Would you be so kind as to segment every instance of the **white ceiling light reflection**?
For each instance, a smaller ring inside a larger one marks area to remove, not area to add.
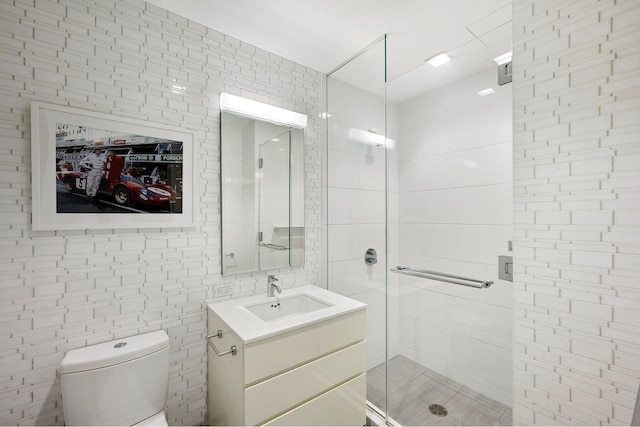
[[[355,128],[349,128],[349,139],[353,141],[377,146],[378,147],[386,146],[387,148],[392,149],[395,147],[395,140],[387,138],[383,135],[377,133],[371,130],[363,130]]]
[[[492,88],[488,88],[477,92],[478,95],[481,96],[485,96],[490,95],[495,93],[495,90]]]

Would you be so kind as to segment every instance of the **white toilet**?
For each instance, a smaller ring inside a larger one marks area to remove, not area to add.
[[[167,396],[169,377],[169,338],[164,331],[157,331],[69,351],[60,365],[64,419],[66,425],[85,425],[168,426],[164,412]]]

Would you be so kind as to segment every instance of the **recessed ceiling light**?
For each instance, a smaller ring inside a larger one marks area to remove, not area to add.
[[[510,51],[506,53],[492,59],[499,65],[501,65],[510,62],[512,59],[512,51]]]
[[[446,53],[442,52],[430,58],[425,61],[434,67],[437,67],[446,63],[450,61],[451,57]]]
[[[488,88],[477,92],[477,94],[481,96],[486,96],[495,93],[495,90],[491,88]]]

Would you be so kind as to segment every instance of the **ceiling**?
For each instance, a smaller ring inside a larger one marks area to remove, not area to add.
[[[321,72],[328,73],[386,33],[388,100],[399,102],[458,79],[479,70],[494,66],[492,58],[511,50],[511,0],[212,0],[146,0],[151,3],[251,44]],[[382,67],[382,48],[377,56],[374,51],[340,71],[340,78],[374,93],[381,87],[379,74],[373,75],[370,70]],[[425,60],[442,51],[447,51],[454,60],[436,69],[426,64]]]

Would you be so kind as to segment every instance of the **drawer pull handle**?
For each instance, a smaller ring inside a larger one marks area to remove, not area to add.
[[[222,338],[222,330],[218,330],[216,334],[207,336],[207,342],[209,346],[213,349],[216,355],[216,356],[220,357],[229,354],[236,355],[237,353],[237,347],[234,345],[231,346],[229,350],[225,351],[219,351],[213,342],[212,338]]]

